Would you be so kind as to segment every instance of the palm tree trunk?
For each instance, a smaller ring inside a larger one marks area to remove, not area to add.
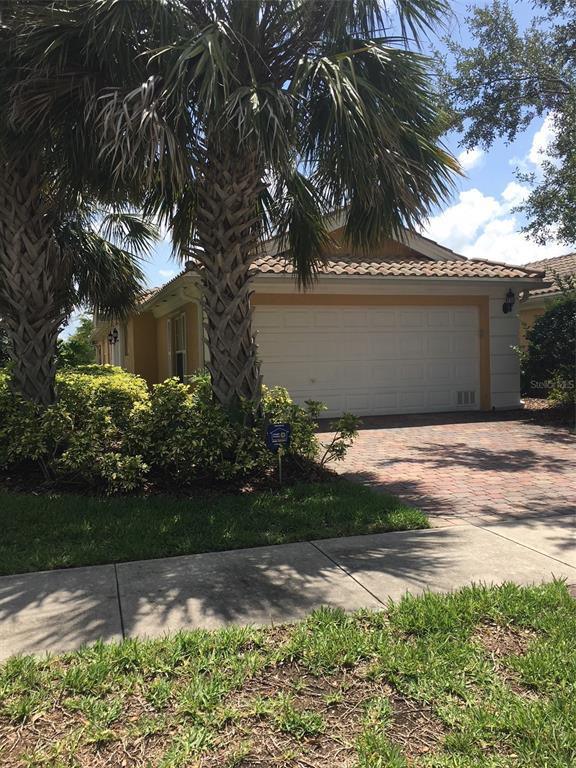
[[[210,353],[210,359],[207,365],[211,376],[213,392],[218,401],[227,408],[235,408],[243,398],[257,405],[260,399],[261,381],[260,367],[257,358],[257,346],[252,330],[253,309],[251,305],[252,281],[250,270],[258,240],[259,229],[258,198],[263,186],[254,156],[238,157],[232,152],[210,153],[198,186],[197,223],[198,238],[201,248],[197,256],[202,265],[206,338]]]
[[[39,404],[48,405],[54,402],[55,360],[58,331],[64,319],[58,289],[59,249],[53,237],[50,218],[43,206],[38,165],[31,157],[14,162],[0,163],[0,308],[8,338],[9,353],[13,364],[11,384],[16,392]]]

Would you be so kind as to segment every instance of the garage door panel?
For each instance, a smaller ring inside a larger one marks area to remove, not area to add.
[[[429,310],[427,314],[427,324],[429,328],[450,328],[452,325],[452,312],[449,310]]]
[[[276,306],[256,309],[255,324],[258,331],[259,355],[263,363],[262,370],[266,384],[286,386],[297,403],[312,399],[323,401],[328,407],[327,415],[332,416],[348,411],[361,415],[459,409],[458,401],[463,402],[462,392],[474,392],[475,408],[480,401],[478,312],[476,308],[410,307],[344,307],[336,310],[331,307],[295,308]]]
[[[318,312],[314,313],[314,326],[320,328],[337,328],[341,326],[342,314],[340,311],[327,311],[325,312]]]
[[[427,410],[428,406],[427,393],[420,390],[410,390],[408,391],[401,391],[399,394],[399,407],[403,410],[412,410],[423,411]]]
[[[450,393],[445,390],[430,390],[428,394],[428,407],[431,409],[439,409],[448,410],[454,406],[454,402]]]
[[[404,332],[399,335],[398,340],[398,351],[401,356],[408,355],[415,355],[422,356],[424,349],[424,344],[425,340],[422,335],[412,332]]]
[[[398,352],[399,342],[398,336],[390,333],[386,334],[375,334],[373,333],[367,337],[368,341],[368,347],[371,357],[379,359],[383,358],[388,359],[396,357]]]
[[[440,360],[436,361],[431,361],[426,364],[426,374],[428,382],[434,384],[450,382],[454,375],[452,363],[445,360]]]
[[[397,387],[399,383],[399,369],[396,361],[383,361],[372,365],[370,379],[365,383],[373,388]]]
[[[398,312],[398,321],[401,328],[421,328],[425,327],[425,321],[426,313],[422,310],[415,310],[402,310]]]
[[[452,338],[447,334],[435,333],[428,333],[426,337],[425,351],[427,355],[436,357],[441,356],[448,357],[453,354]]]
[[[424,384],[426,380],[424,363],[420,361],[401,361],[398,367],[398,383],[410,386],[416,384]]]
[[[453,324],[455,328],[464,329],[475,329],[477,326],[477,310],[474,308],[464,308],[460,309],[453,310]]]
[[[313,324],[313,313],[305,310],[294,310],[285,314],[285,328],[310,328]],[[282,308],[278,307],[277,311],[281,312]]]
[[[469,385],[473,384],[479,380],[479,361],[471,359],[473,360],[457,360],[452,364],[453,370],[453,379],[463,384]]]
[[[460,331],[454,333],[452,340],[452,353],[457,356],[474,357],[478,357],[479,343],[479,339],[473,336],[469,333],[463,333]]]
[[[368,313],[369,319],[367,325],[376,328],[386,327],[393,328],[397,326],[397,314],[396,310],[375,308],[374,310]]]
[[[346,322],[348,327],[352,329],[355,328],[360,328],[365,329],[370,323],[370,315],[365,311],[360,311],[353,309],[348,311],[346,318]]]

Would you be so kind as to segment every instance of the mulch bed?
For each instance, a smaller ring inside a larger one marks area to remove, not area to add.
[[[566,427],[574,430],[576,424],[576,416],[574,407],[570,406],[552,404],[549,400],[540,398],[531,398],[527,397],[523,398],[524,408],[523,415],[528,419],[536,423],[560,427]]]

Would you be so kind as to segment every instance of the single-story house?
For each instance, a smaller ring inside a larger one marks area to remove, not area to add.
[[[520,407],[519,362],[514,348],[519,342],[518,295],[543,285],[540,270],[464,257],[422,236],[407,232],[400,240],[388,240],[368,255],[359,255],[344,244],[342,228],[334,227],[335,246],[326,253],[327,261],[313,290],[299,291],[286,256],[274,240],[265,244],[254,264],[254,323],[265,384],[285,386],[298,403],[312,398],[328,405],[327,416],[349,411],[359,415],[501,409]],[[200,279],[195,263],[189,262],[181,273],[161,287],[144,294],[139,310],[123,324],[98,323],[94,338],[100,363],[112,362],[143,376],[151,385],[173,375],[184,379],[203,367],[208,354],[203,341]]]
[[[522,296],[519,305],[521,343],[524,343],[526,331],[532,326],[536,318],[542,315],[552,300],[560,296],[561,290],[556,278],[576,280],[576,252],[564,255],[550,258],[525,264],[525,268],[544,272],[545,284],[532,289]]]

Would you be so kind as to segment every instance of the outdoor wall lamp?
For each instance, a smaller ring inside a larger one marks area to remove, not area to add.
[[[117,343],[119,338],[119,334],[117,328],[114,328],[113,330],[109,332],[108,336],[108,340],[109,344],[113,345]]]
[[[506,294],[504,302],[502,308],[504,313],[506,314],[511,312],[515,302],[515,295],[512,289],[509,289]]]

